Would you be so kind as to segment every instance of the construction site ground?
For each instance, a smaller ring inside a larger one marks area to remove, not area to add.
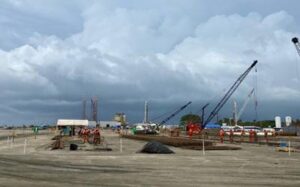
[[[0,143],[0,186],[70,186],[74,187],[81,186],[171,186],[173,187],[192,186],[289,186],[300,186],[300,153],[293,153],[279,152],[272,146],[252,144],[240,144],[242,150],[218,150],[206,151],[204,156],[202,150],[193,150],[170,147],[175,153],[162,155],[152,154],[142,154],[137,152],[146,142],[122,138],[121,141],[118,135],[110,131],[104,131],[102,134],[112,151],[70,151],[67,147],[63,150],[50,150],[49,145],[54,141],[50,139],[55,135],[53,134],[38,135],[36,139],[32,136],[30,137],[17,137],[14,143],[10,143],[6,138],[1,138]],[[6,135],[5,131],[0,133],[2,137]],[[24,150],[25,138],[26,138],[26,150]],[[86,146],[92,148],[92,145]]]

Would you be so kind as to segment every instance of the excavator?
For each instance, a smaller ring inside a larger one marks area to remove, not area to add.
[[[202,108],[202,124],[193,123],[193,122],[188,123],[187,128],[188,133],[190,137],[194,135],[195,134],[200,134],[201,132],[210,121],[215,117],[225,104],[232,95],[243,81],[249,73],[256,65],[258,61],[256,59],[246,70],[243,74],[241,74],[238,78],[225,94],[220,101],[210,113],[210,114],[206,120],[204,120],[204,109],[209,105],[207,104],[203,107]]]

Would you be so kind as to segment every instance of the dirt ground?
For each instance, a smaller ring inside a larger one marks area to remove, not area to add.
[[[242,150],[230,151],[207,151],[204,156],[202,151],[189,150],[172,147],[169,147],[176,153],[171,155],[162,155],[144,154],[136,153],[146,143],[144,142],[121,138],[109,131],[103,133],[108,145],[113,150],[109,152],[101,151],[69,151],[68,149],[51,151],[47,147],[50,143],[53,135],[42,135],[34,139],[34,137],[27,137],[25,155],[24,150],[25,138],[17,138],[13,144],[4,139],[0,141],[0,186],[70,186],[74,187],[79,186],[173,186],[178,187],[187,186],[300,186],[300,153],[291,153],[290,157],[287,152],[276,152],[274,147],[263,145],[258,145],[242,144]]]

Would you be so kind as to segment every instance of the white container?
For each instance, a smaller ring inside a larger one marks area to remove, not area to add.
[[[292,124],[292,120],[291,116],[286,116],[285,119],[286,125],[287,127],[291,125]]]
[[[275,127],[277,128],[281,128],[281,118],[278,116],[276,116],[275,119]]]

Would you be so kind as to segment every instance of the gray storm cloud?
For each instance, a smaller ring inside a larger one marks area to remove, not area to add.
[[[290,39],[297,34],[299,28],[292,13],[282,10],[265,15],[251,10],[245,14],[224,11],[219,14],[210,15],[206,13],[186,13],[190,10],[197,11],[193,4],[197,4],[202,11],[205,2],[192,2],[188,5],[184,5],[186,11],[180,10],[180,3],[164,8],[154,3],[148,6],[142,3],[129,3],[124,5],[120,2],[101,1],[88,5],[78,0],[78,6],[67,4],[67,13],[60,7],[53,17],[49,15],[56,11],[56,1],[49,4],[48,14],[43,12],[43,17],[34,19],[28,14],[29,8],[20,1],[7,1],[5,5],[6,13],[1,13],[0,22],[7,37],[1,37],[0,61],[1,65],[0,76],[1,96],[0,123],[54,122],[58,118],[72,117],[79,118],[82,97],[99,96],[101,117],[108,119],[116,112],[123,111],[134,121],[142,120],[142,104],[145,99],[156,105],[157,113],[163,113],[190,100],[197,102],[190,111],[199,109],[203,103],[214,98],[214,103],[218,100],[213,96],[221,94],[256,58],[259,62],[257,76],[253,71],[233,96],[241,101],[254,86],[256,75],[258,82],[258,97],[262,107],[261,118],[273,118],[278,112],[274,106],[285,106],[287,111],[279,110],[283,114],[288,113],[297,117],[296,111],[290,110],[299,104],[299,59]],[[227,106],[223,115],[230,115],[231,107]],[[10,10],[16,11],[16,16],[9,19]],[[24,15],[25,24],[20,20],[19,15]],[[77,20],[72,19],[72,15],[76,15]],[[251,120],[251,111],[247,117]],[[32,27],[25,23],[32,23]],[[39,29],[42,24],[45,28]],[[59,27],[64,28],[62,33]],[[22,26],[26,26],[23,31]]]

